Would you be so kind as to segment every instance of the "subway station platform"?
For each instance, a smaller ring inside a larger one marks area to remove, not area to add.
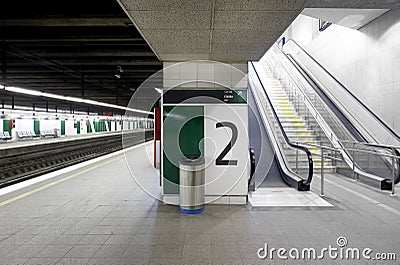
[[[322,248],[331,245],[337,248],[337,238],[345,237],[348,248],[371,248],[373,252],[392,253],[399,255],[400,231],[400,201],[398,197],[391,197],[388,192],[379,191],[331,174],[327,174],[325,188],[326,195],[324,199],[331,207],[305,207],[287,206],[253,207],[249,205],[206,205],[204,213],[196,215],[181,214],[177,206],[166,205],[145,193],[131,175],[143,175],[156,185],[159,181],[159,174],[152,164],[153,147],[150,142],[127,149],[125,154],[121,151],[53,173],[50,178],[42,177],[43,181],[34,183],[28,186],[22,183],[2,189],[0,201],[0,264],[398,264],[398,261],[324,259],[320,260],[283,260],[276,257],[263,260],[257,256],[257,251],[267,243],[270,248]],[[318,196],[320,178],[316,176],[311,191]],[[135,166],[128,169],[126,161],[130,158],[135,158]]]
[[[400,74],[400,0],[343,1],[333,0],[259,1],[221,0],[122,0],[98,1],[94,0],[42,1],[2,1],[0,54],[0,265],[81,265],[189,264],[348,265],[400,265]]]

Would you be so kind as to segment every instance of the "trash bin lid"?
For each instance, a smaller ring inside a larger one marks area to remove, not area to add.
[[[192,156],[183,156],[179,161],[180,164],[187,165],[193,165],[191,166],[201,165],[205,164],[205,160],[204,157]]]

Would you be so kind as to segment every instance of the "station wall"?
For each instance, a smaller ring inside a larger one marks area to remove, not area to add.
[[[400,134],[400,106],[398,102],[400,98],[400,76],[398,72],[400,68],[400,9],[394,9],[384,14],[358,30],[351,29],[333,24],[322,32],[318,32],[318,20],[301,15],[294,22],[283,35],[288,39],[293,38],[298,42],[340,81],[357,96],[395,131]]]
[[[77,135],[77,128],[75,128],[75,124],[74,120],[66,120],[65,123],[65,134],[68,135]]]
[[[34,120],[32,119],[16,119],[14,120],[15,128],[14,126],[15,131],[33,131],[34,129]]]
[[[46,120],[40,120],[40,130],[52,130],[56,129],[61,130],[61,120],[55,120],[50,119]],[[17,118],[16,123],[17,124],[19,120]],[[16,127],[17,132],[20,129]],[[26,120],[22,120],[20,121],[24,121]],[[30,129],[33,130],[33,128]]]
[[[247,89],[247,63],[243,64],[224,64],[211,61],[192,61],[183,63],[169,62],[164,62],[163,75],[163,81],[164,89],[173,88],[209,88],[228,87],[234,89]]]

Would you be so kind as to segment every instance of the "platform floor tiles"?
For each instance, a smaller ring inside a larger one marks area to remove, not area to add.
[[[148,144],[130,151],[126,157],[122,155],[52,179],[0,197],[0,264],[226,264],[399,264],[400,228],[400,200],[396,197],[391,197],[386,193],[374,190],[333,175],[326,175],[326,199],[333,207],[280,207],[254,208],[250,206],[236,206],[210,205],[205,207],[205,212],[197,215],[180,214],[176,206],[164,205],[145,193],[131,177],[126,161],[134,158],[135,166],[131,173],[144,175],[158,184],[159,179],[149,160],[152,156],[152,145]],[[388,252],[397,254],[397,261],[359,260],[330,259],[327,255],[321,260],[282,260],[276,256],[262,260],[257,257],[257,250],[267,243],[270,248],[314,248],[319,250],[330,245],[335,247],[339,236],[346,237],[349,247],[362,249],[368,247],[375,252]],[[318,195],[319,179],[317,175],[312,190]]]

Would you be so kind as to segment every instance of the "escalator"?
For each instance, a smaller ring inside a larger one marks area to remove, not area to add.
[[[280,111],[291,113],[291,109],[285,108],[277,110],[274,106],[273,101],[281,101],[285,104],[285,100],[280,100],[278,93],[274,99],[266,88],[272,88],[279,85],[278,81],[270,79],[272,83],[268,83],[268,79],[258,73],[260,71],[258,63],[249,63],[249,103],[252,114],[250,120],[253,118],[263,124],[258,124],[253,128],[264,130],[258,134],[265,136],[260,137],[250,136],[250,142],[255,148],[259,148],[263,143],[268,142],[268,147],[272,147],[273,152],[273,156],[268,158],[272,163],[268,167],[268,178],[264,175],[257,179],[256,176],[250,180],[249,187],[252,187],[252,191],[259,187],[266,187],[264,186],[275,187],[290,186],[300,191],[308,191],[313,177],[313,161],[311,151],[305,146],[295,143],[288,136],[289,130],[286,123],[280,115]],[[260,156],[261,151],[257,149],[257,169],[262,168],[264,162],[263,155]],[[271,155],[268,149],[265,156]],[[259,139],[258,142],[254,139]],[[254,175],[260,175],[256,173]]]
[[[281,106],[283,111],[276,113],[278,121],[285,118],[285,108],[294,107],[289,116],[292,130],[297,127],[298,132],[305,134],[303,138],[289,139],[293,144],[308,148],[315,162],[314,167],[320,162],[322,154],[319,146],[326,146],[340,151],[336,152],[331,151],[324,155],[331,158],[326,160],[325,170],[339,173],[384,190],[391,189],[393,180],[397,184],[400,180],[400,163],[398,150],[393,146],[400,146],[400,137],[335,78],[302,48],[291,40],[285,45],[285,53],[276,45],[263,57],[259,64],[258,75],[264,75],[264,86],[273,87],[273,83],[268,84],[268,80],[278,80],[280,90],[264,88],[270,98],[276,96],[276,101],[271,103],[275,109]],[[375,135],[364,126],[365,121],[376,128]]]

